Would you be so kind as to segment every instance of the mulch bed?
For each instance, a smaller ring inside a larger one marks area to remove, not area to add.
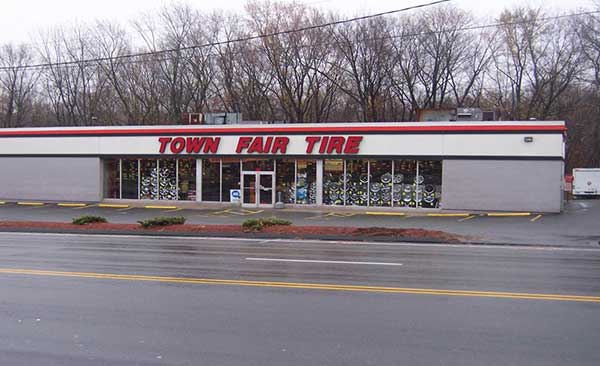
[[[355,238],[383,238],[407,240],[411,239],[441,241],[453,243],[461,243],[466,239],[461,236],[444,232],[421,229],[408,229],[372,227],[367,228],[320,226],[269,226],[262,229],[260,233],[299,238],[306,237],[313,238],[317,236]],[[143,228],[137,224],[96,223],[84,225],[76,225],[69,223],[29,221],[0,221],[0,229],[15,229],[21,231],[28,228],[40,230],[45,229],[56,231],[106,232],[159,233],[206,233],[215,234],[220,233],[234,235],[247,235],[254,232],[243,229],[241,225],[203,225],[195,224],[175,225],[147,228]]]

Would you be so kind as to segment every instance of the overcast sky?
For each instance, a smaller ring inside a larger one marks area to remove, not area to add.
[[[143,13],[157,9],[171,1],[159,0],[102,0],[98,1],[80,0],[0,0],[0,43],[13,42],[29,42],[39,29],[47,28],[51,26],[70,23],[77,21],[87,22],[96,19],[115,19],[123,22],[127,22]],[[454,0],[453,3],[462,8],[473,11],[476,15],[485,16],[496,16],[503,8],[518,5],[544,6],[549,9],[558,10],[567,10],[592,7],[594,0]],[[367,13],[390,10],[427,2],[432,0],[302,0],[302,2],[326,9],[336,9],[348,14]],[[217,1],[197,0],[188,0],[184,2],[208,10],[217,8],[242,11],[246,0],[221,0]]]

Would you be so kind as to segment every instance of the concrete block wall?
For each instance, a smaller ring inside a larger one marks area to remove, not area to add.
[[[0,157],[0,199],[7,200],[32,200],[55,201],[100,201],[102,189],[102,167],[100,158],[90,157]]]
[[[485,160],[444,160],[443,164],[442,201],[443,209],[498,211],[518,211],[556,213],[562,211],[562,184],[564,169],[563,161],[547,160]]]

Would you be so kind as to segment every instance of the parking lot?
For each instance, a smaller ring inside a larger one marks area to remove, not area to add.
[[[69,222],[75,217],[83,215],[96,215],[104,217],[111,223],[131,223],[158,216],[183,216],[190,224],[239,224],[250,218],[275,217],[291,221],[294,225],[311,226],[329,226],[419,228],[444,231],[472,237],[475,241],[487,243],[526,244],[539,244],[569,246],[586,246],[599,247],[600,231],[597,223],[600,222],[600,200],[579,200],[568,202],[562,214],[474,212],[431,212],[414,210],[405,212],[362,210],[338,210],[316,209],[310,210],[246,208],[233,207],[217,208],[189,208],[161,205],[134,207],[122,204],[50,203],[38,202],[0,202],[0,221],[38,221]]]

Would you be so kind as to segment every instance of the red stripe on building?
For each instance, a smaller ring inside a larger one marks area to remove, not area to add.
[[[524,131],[541,132],[563,132],[567,128],[562,125],[455,125],[453,126],[356,126],[332,127],[247,127],[225,128],[187,128],[183,129],[167,128],[114,129],[76,129],[72,128],[56,130],[44,130],[0,131],[0,136],[8,137],[29,136],[91,136],[114,135],[182,135],[194,134],[198,135],[231,134],[254,134],[259,133],[263,134],[276,133],[303,133],[307,134],[324,133],[337,133],[341,134],[354,133],[375,133],[379,132],[388,133],[396,132],[400,133],[405,132],[516,132]]]

